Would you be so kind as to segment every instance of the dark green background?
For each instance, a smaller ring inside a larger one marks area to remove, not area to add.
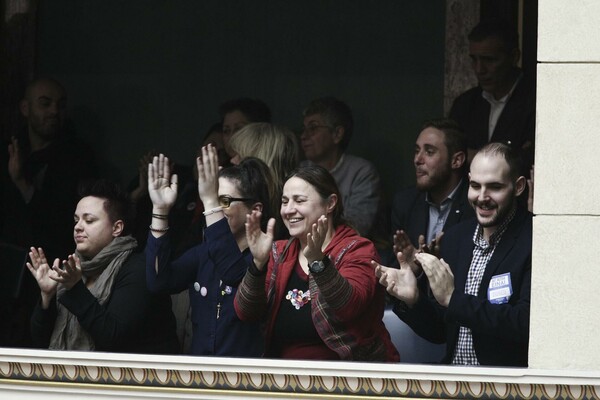
[[[301,111],[312,98],[331,94],[347,102],[354,111],[356,127],[349,152],[372,160],[382,176],[386,194],[390,197],[396,189],[413,181],[412,155],[414,140],[422,120],[442,115],[445,2],[437,0],[415,1],[399,0],[367,1],[194,1],[140,0],[78,1],[54,0],[40,2],[38,13],[38,71],[60,79],[68,89],[70,117],[77,132],[95,147],[104,173],[122,182],[128,182],[136,173],[137,161],[141,154],[152,148],[164,152],[179,162],[190,164],[204,132],[219,119],[217,107],[225,99],[243,96],[261,98],[271,107],[274,121],[296,129],[302,125]]]

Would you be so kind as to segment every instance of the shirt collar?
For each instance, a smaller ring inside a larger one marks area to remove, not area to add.
[[[521,72],[515,81],[510,90],[506,95],[499,99],[495,99],[493,94],[489,92],[482,90],[482,97],[490,103],[495,104],[501,103],[505,103],[509,100],[513,93],[517,85],[520,81],[522,79],[523,73]]]
[[[342,153],[341,157],[340,158],[334,167],[328,172],[332,173],[336,171],[340,166],[343,163],[344,159],[345,153]]]
[[[461,179],[457,185],[441,203],[442,204],[453,200],[456,195],[457,192],[462,183],[463,179],[461,177]],[[426,192],[425,199],[425,200],[429,205],[436,206],[431,200],[431,198],[429,192]]]
[[[495,246],[500,240],[503,234],[506,230],[509,224],[513,219],[516,213],[517,206],[513,208],[513,209],[499,226],[497,230],[490,236],[489,243],[483,239],[483,227],[479,224],[478,224],[473,237],[474,244],[480,247],[486,248],[489,246]]]

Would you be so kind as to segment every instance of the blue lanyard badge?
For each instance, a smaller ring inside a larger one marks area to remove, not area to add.
[[[510,272],[504,274],[493,276],[490,281],[488,289],[488,301],[493,304],[507,304],[513,292],[511,280]]]

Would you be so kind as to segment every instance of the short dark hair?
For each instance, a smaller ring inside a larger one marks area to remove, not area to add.
[[[461,151],[467,155],[467,138],[457,122],[448,118],[439,118],[425,121],[422,126],[421,131],[429,127],[437,129],[444,133],[444,143],[447,148],[449,157],[456,153]]]
[[[316,114],[321,115],[326,122],[334,128],[341,125],[344,129],[344,135],[339,145],[342,150],[344,150],[348,147],[353,131],[354,122],[352,112],[348,105],[335,97],[328,96],[312,100],[303,112],[303,117],[307,117]]]
[[[124,223],[123,233],[126,234],[129,230],[129,222],[131,221],[132,213],[131,205],[128,193],[115,183],[106,179],[98,179],[100,180],[82,182],[79,187],[79,196],[82,198],[91,196],[104,199],[104,208],[112,223],[121,219]]]
[[[486,19],[479,22],[471,31],[468,36],[468,40],[472,42],[479,42],[491,37],[498,37],[504,44],[506,52],[508,53],[515,49],[519,49],[519,36],[516,28],[503,19],[493,18],[495,19]]]
[[[291,172],[286,181],[294,177],[302,179],[313,187],[323,200],[327,200],[331,194],[335,194],[337,197],[337,203],[332,215],[333,225],[336,227],[347,222],[343,217],[344,211],[341,194],[334,178],[328,170],[318,165],[309,165],[300,167]]]
[[[211,126],[206,132],[203,137],[202,142],[203,143],[214,133],[222,133],[222,124],[221,122],[217,122],[212,125]]]
[[[242,197],[252,199],[250,202],[259,202],[263,205],[261,223],[261,228],[265,231],[269,218],[274,216],[273,214],[279,194],[272,174],[267,165],[260,159],[253,157],[245,157],[239,164],[225,168],[219,171],[219,177],[229,179],[237,182],[236,187]]]
[[[62,84],[57,80],[51,77],[41,76],[36,78],[28,83],[25,89],[24,95],[24,99],[30,100],[32,90],[40,83],[45,83],[54,85],[59,88],[63,93],[66,97],[66,90]]]
[[[271,112],[268,106],[262,100],[243,97],[226,101],[220,105],[219,112],[222,120],[226,114],[236,111],[240,111],[247,118],[249,122],[271,122]]]
[[[521,152],[508,144],[497,142],[490,142],[484,146],[477,152],[475,156],[479,154],[490,155],[498,155],[505,159],[509,167],[509,172],[511,180],[514,182],[521,176],[523,176],[524,164],[521,156]]]

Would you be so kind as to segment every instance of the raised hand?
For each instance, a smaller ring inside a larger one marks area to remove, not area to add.
[[[8,172],[12,181],[21,193],[26,202],[30,201],[33,194],[33,185],[28,181],[23,173],[23,161],[24,163],[22,152],[18,144],[18,140],[14,137],[11,137],[11,142],[8,147],[9,158],[8,165]]]
[[[322,246],[325,241],[328,230],[328,220],[323,214],[312,226],[311,232],[307,233],[307,245],[303,250],[303,254],[307,260],[309,265],[314,261],[322,260],[325,257],[322,251]]]
[[[197,158],[196,163],[198,174],[198,190],[200,198],[204,205],[205,209],[211,209],[216,207],[219,205],[218,198],[218,171],[219,173],[218,156],[217,151],[214,145],[210,144],[201,148],[201,155]]]
[[[272,218],[268,221],[266,233],[261,231],[260,223],[262,214],[261,211],[253,210],[251,214],[247,214],[245,223],[247,243],[251,253],[253,256],[256,267],[261,271],[263,270],[269,260],[269,256],[272,246],[274,235],[275,219]]]
[[[400,264],[400,269],[390,268],[382,265],[373,260],[371,263],[375,269],[375,273],[381,285],[385,287],[387,292],[391,295],[405,302],[410,308],[418,301],[419,293],[416,278],[410,267],[402,254],[398,253],[397,257]]]
[[[168,158],[162,154],[153,157],[152,163],[148,164],[148,191],[154,207],[154,211],[164,211],[167,215],[174,203],[177,197],[177,185],[178,181],[176,173],[171,176],[171,166]]]
[[[57,275],[53,268],[59,269],[59,259],[55,259],[52,269],[49,265],[44,252],[42,248],[30,247],[29,257],[31,262],[27,262],[26,265],[29,270],[37,282],[42,294],[42,308],[47,309],[51,299],[56,294],[58,283],[55,279]]]
[[[433,294],[438,303],[447,308],[454,290],[454,276],[448,264],[443,259],[439,259],[433,255],[425,253],[420,253],[415,256],[421,264],[424,272],[428,278],[430,287]]]
[[[131,196],[132,200],[137,201],[139,200],[147,194],[148,194],[148,165],[152,163],[153,157],[159,155],[155,150],[151,150],[138,159],[138,186],[131,192]]]
[[[23,159],[22,158],[21,150],[18,144],[18,140],[14,137],[12,137],[8,149],[9,156],[8,169],[11,180],[16,184],[18,182],[23,179],[22,170]]]

